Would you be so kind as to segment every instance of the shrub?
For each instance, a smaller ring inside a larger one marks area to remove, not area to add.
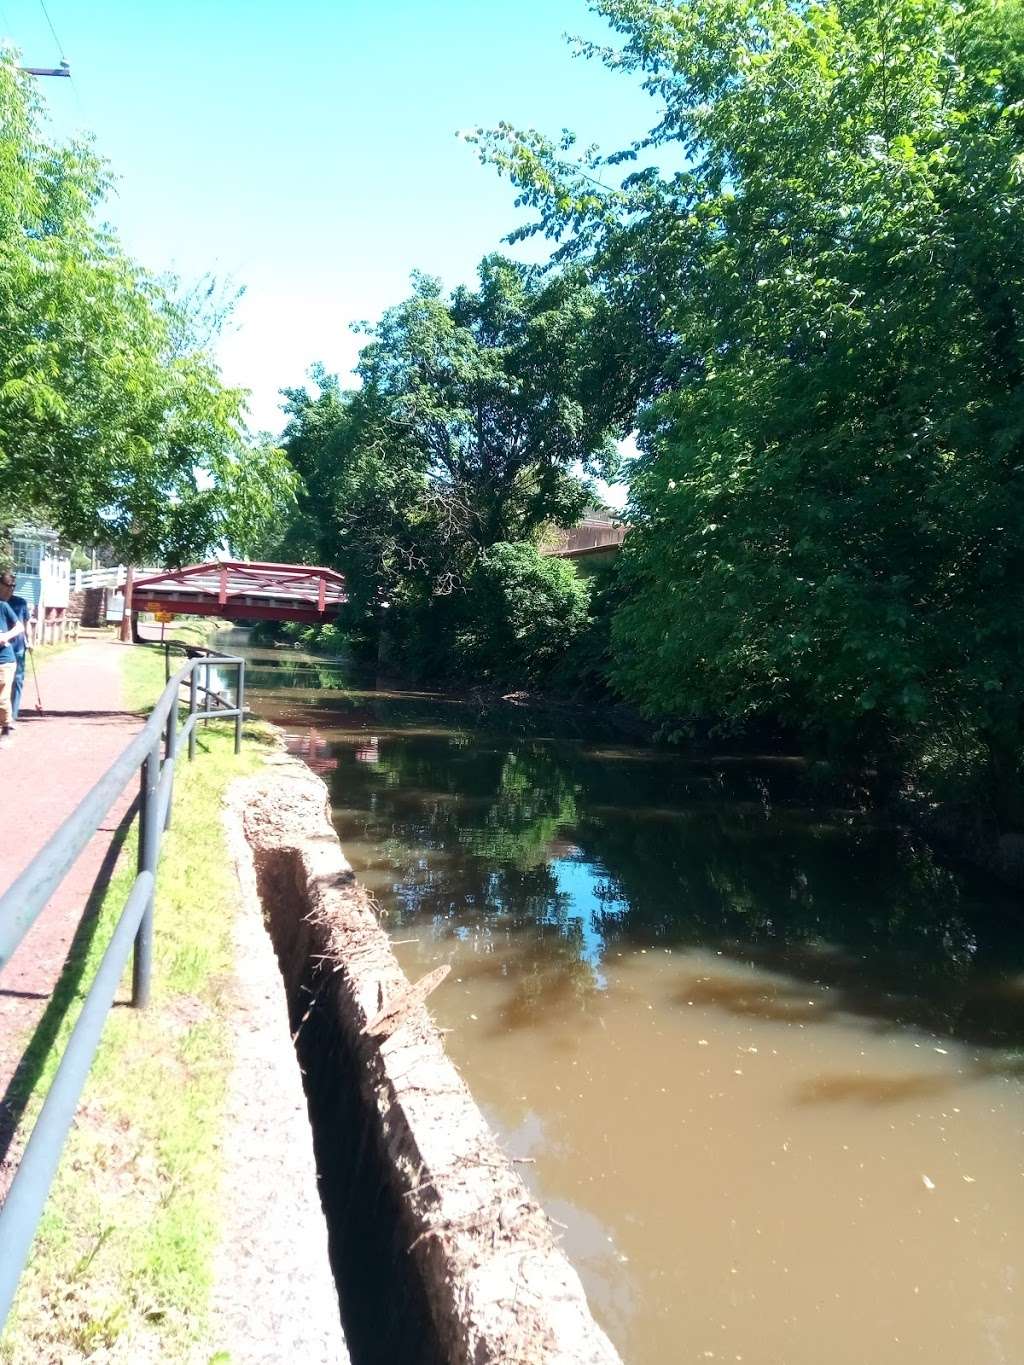
[[[531,543],[498,543],[482,553],[470,574],[460,613],[462,620],[456,634],[456,654],[463,667],[490,681],[538,684],[547,680],[588,624],[589,587],[566,562],[541,555]]]

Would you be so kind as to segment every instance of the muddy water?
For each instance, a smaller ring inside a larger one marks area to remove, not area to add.
[[[331,784],[338,832],[358,875],[377,895],[401,960],[411,976],[448,961],[455,970],[431,1001],[453,1056],[549,1213],[558,1220],[597,1314],[630,1365],[712,1360],[791,1365],[927,1361],[983,1364],[1024,1360],[1024,941],[1017,906],[941,867],[909,837],[811,803],[796,764],[685,761],[653,751],[559,733],[516,719],[501,730],[461,704],[409,694],[341,691],[342,673],[273,655],[252,662],[259,707],[285,724],[291,744]]]

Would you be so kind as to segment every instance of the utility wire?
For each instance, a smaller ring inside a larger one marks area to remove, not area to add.
[[[56,30],[44,0],[39,0],[40,7],[43,13],[57,47],[61,60],[65,60],[65,55],[62,44]]]
[[[66,58],[64,48],[44,0],[39,0],[39,4],[51,33],[56,44],[61,61],[66,63]],[[77,106],[82,116],[87,116],[77,81],[72,76],[71,84]]]

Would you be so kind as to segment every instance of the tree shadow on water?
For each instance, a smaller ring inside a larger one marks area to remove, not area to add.
[[[799,1086],[796,1093],[796,1102],[801,1105],[853,1102],[876,1106],[895,1104],[906,1101],[928,1099],[945,1094],[962,1086],[965,1078],[958,1075],[917,1075],[891,1076],[851,1073],[831,1075],[825,1074],[806,1081]]]
[[[829,1006],[807,1000],[806,990],[779,984],[739,979],[725,975],[691,977],[672,997],[675,1004],[685,1006],[695,1005],[717,1007],[732,1015],[774,1022],[817,1022],[827,1020],[834,1012]]]

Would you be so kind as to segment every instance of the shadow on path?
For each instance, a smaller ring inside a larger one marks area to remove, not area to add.
[[[6,1193],[16,1169],[10,1159],[11,1147],[29,1100],[42,1073],[52,1046],[82,982],[88,956],[99,922],[99,912],[119,856],[137,811],[137,797],[122,817],[115,829],[90,891],[62,970],[48,1004],[0,1101],[0,1201]],[[30,993],[9,992],[28,997]]]
[[[55,719],[112,720],[139,719],[145,712],[109,709],[97,710],[81,709],[59,710],[45,708],[42,712],[22,712],[19,718],[18,726]]]

